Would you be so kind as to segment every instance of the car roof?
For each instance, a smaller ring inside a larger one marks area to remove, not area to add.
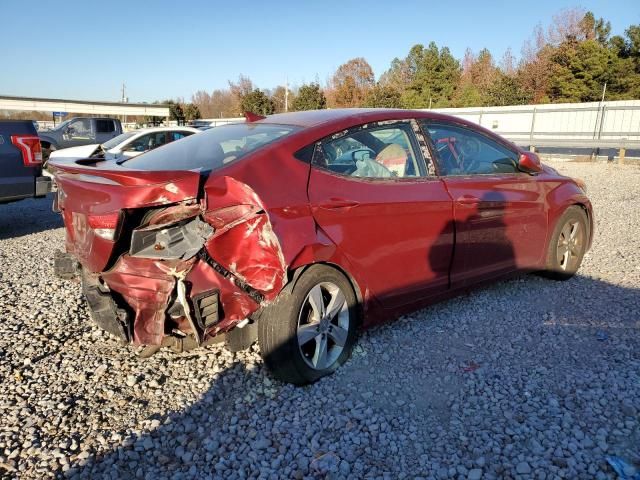
[[[368,123],[412,119],[426,119],[434,121],[444,121],[456,123],[484,134],[517,151],[522,150],[516,144],[477,124],[459,117],[438,113],[430,110],[389,109],[384,108],[346,108],[338,109],[314,110],[274,114],[254,123],[289,125],[300,127],[304,130],[297,135],[304,139],[304,132],[308,129],[316,130],[322,136],[338,130]]]
[[[424,118],[441,118],[442,116],[432,112],[402,109],[362,108],[343,108],[337,109],[313,110],[283,113],[271,115],[264,119],[257,122],[262,123],[274,123],[304,127],[311,127],[340,120],[379,121],[389,119]]]

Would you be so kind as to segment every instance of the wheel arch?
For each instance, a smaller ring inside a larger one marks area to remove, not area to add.
[[[49,146],[52,146],[57,148],[57,144],[56,143],[52,138],[44,136],[40,136],[40,144],[44,146],[45,144]]]
[[[364,317],[364,296],[358,283],[350,272],[338,264],[330,261],[320,261],[299,266],[290,271],[290,279],[289,281],[282,291],[291,292],[304,272],[317,265],[323,265],[331,268],[343,274],[350,284],[356,297],[358,314],[357,319],[358,325],[362,324]]]
[[[573,207],[578,207],[583,210],[588,221],[587,230],[587,246],[586,251],[588,251],[591,247],[593,237],[594,229],[593,211],[590,202],[585,199],[574,199],[558,209],[554,215],[553,221],[550,225],[549,241],[550,241],[552,233],[558,221],[567,210]]]
[[[590,201],[589,203],[582,201],[583,202],[578,201],[570,206],[577,206],[581,208],[584,212],[587,218],[588,222],[588,226],[587,231],[588,235],[587,248],[587,252],[591,248],[594,231],[594,225],[593,210],[591,206]]]
[[[593,238],[594,222],[592,205],[588,198],[578,185],[571,181],[563,181],[549,191],[546,196],[546,201],[549,206],[548,217],[547,248],[554,229],[558,221],[567,210],[573,206],[580,207],[585,213],[589,222],[588,235],[588,250],[591,246],[591,242]]]

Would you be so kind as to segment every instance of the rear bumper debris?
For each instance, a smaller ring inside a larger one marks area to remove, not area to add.
[[[135,258],[125,254],[116,263],[112,269],[99,275],[103,288],[90,292],[100,312],[107,308],[100,302],[105,294],[116,305],[107,307],[112,320],[114,309],[123,308],[128,314],[128,341],[137,345],[161,345],[166,337],[174,334],[192,336],[201,344],[207,339],[227,331],[256,311],[260,306],[250,294],[197,257],[187,260],[168,261]],[[94,318],[101,327],[122,339],[122,332],[110,323],[108,329]]]
[[[54,254],[54,274],[58,277],[64,279],[70,279],[74,278],[78,275],[80,267],[79,263],[73,255],[56,250]]]
[[[125,309],[118,307],[111,293],[99,280],[97,276],[85,273],[83,273],[83,292],[88,304],[91,316],[94,322],[101,328],[114,336],[124,343],[130,342],[131,337],[131,332],[129,316]]]

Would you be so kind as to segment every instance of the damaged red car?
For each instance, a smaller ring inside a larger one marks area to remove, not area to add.
[[[164,346],[182,350],[223,340],[234,350],[247,347],[257,339],[265,363],[277,378],[296,384],[310,383],[331,372],[348,359],[359,327],[374,325],[486,281],[518,271],[539,271],[559,280],[573,276],[593,238],[593,211],[582,182],[568,178],[541,164],[537,156],[482,128],[460,119],[429,112],[373,109],[347,109],[300,112],[261,117],[249,116],[246,123],[217,127],[120,163],[98,159],[79,160],[69,164],[51,164],[58,187],[56,203],[66,226],[66,252],[55,259],[57,273],[67,277],[79,272],[93,321],[123,341],[142,347],[145,356]]]

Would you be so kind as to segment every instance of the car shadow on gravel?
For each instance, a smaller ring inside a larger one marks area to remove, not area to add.
[[[63,221],[60,214],[52,211],[53,194],[49,194],[46,198],[28,199],[0,205],[0,240],[15,238],[40,232],[47,230],[63,227]]]
[[[55,472],[60,477],[99,478],[226,478],[234,471],[275,473],[277,478],[354,478],[367,472],[340,474],[340,456],[349,450],[334,447],[349,438],[355,427],[368,430],[371,416],[381,414],[391,418],[405,417],[422,426],[411,435],[418,435],[402,454],[415,458],[436,455],[438,444],[446,443],[458,449],[459,463],[465,463],[466,439],[482,428],[472,402],[477,400],[476,384],[503,385],[512,392],[511,411],[490,418],[498,432],[510,429],[553,429],[569,412],[579,420],[584,409],[601,409],[602,418],[591,429],[607,428],[608,419],[624,416],[617,404],[592,405],[569,383],[577,371],[592,370],[599,375],[640,357],[632,348],[640,336],[640,327],[634,313],[639,308],[640,288],[627,288],[579,275],[567,282],[554,282],[531,275],[522,275],[480,289],[468,295],[436,304],[386,325],[367,330],[357,346],[353,358],[336,373],[311,386],[298,388],[273,380],[263,366],[245,362],[258,351],[254,344],[249,356],[237,354],[214,377],[195,402],[181,410],[153,414],[145,420],[156,425],[136,436],[118,432],[125,438],[115,450],[77,457],[71,470]],[[532,372],[531,381],[540,382],[540,367],[549,383],[548,394],[559,401],[549,412],[532,414],[531,395],[514,368]],[[525,303],[514,303],[515,313],[477,310],[488,299],[522,294]],[[366,456],[366,448],[379,449],[387,460],[377,467],[393,472],[398,458],[384,446],[372,442],[354,454]],[[636,435],[610,444],[608,454],[629,455],[640,432]],[[499,476],[509,472],[503,461],[494,463],[490,449],[485,454],[488,470]],[[214,346],[173,357],[178,358],[221,355],[222,347]],[[584,452],[605,474],[612,475],[604,462],[605,452]],[[341,405],[325,412],[312,405],[330,392],[332,397],[323,399]],[[592,306],[603,298],[611,299],[609,314],[603,317]],[[313,437],[305,436],[315,417],[327,428]],[[538,451],[533,457],[545,460],[551,469],[551,454]],[[505,449],[512,440],[501,434],[494,437]],[[425,345],[421,352],[412,351],[411,338]],[[526,329],[514,316],[527,315]],[[526,435],[520,440],[525,451],[529,448]],[[196,368],[196,362],[182,364],[182,368]],[[616,378],[601,384],[615,387]],[[130,391],[123,376],[121,390]],[[291,455],[292,441],[301,442]],[[467,311],[470,316],[462,321],[460,311]],[[291,429],[299,429],[301,437],[291,433]],[[414,372],[408,378],[402,371]]]
[[[407,471],[400,463],[409,461],[414,473],[426,476],[462,465],[469,469],[481,455],[485,471],[495,478],[515,477],[516,452],[531,455],[531,465],[547,475],[572,478],[563,457],[555,461],[555,447],[531,453],[542,441],[536,432],[554,431],[570,411],[579,425],[589,408],[596,414],[585,428],[594,438],[598,429],[607,429],[611,418],[625,418],[620,402],[599,403],[582,397],[584,387],[575,383],[576,372],[586,372],[603,379],[601,397],[616,385],[617,378],[607,379],[607,374],[639,360],[637,348],[640,327],[638,320],[640,290],[578,275],[567,282],[556,282],[529,275],[520,275],[401,317],[398,322],[368,330],[355,347],[353,358],[332,375],[308,387],[298,388],[272,380],[263,366],[251,368],[242,352],[215,372],[192,404],[173,412],[169,407],[138,422],[137,433],[117,432],[123,439],[114,450],[87,450],[71,459],[72,467],[55,475],[79,478],[227,478],[355,478]],[[608,452],[580,446],[583,456],[607,476],[613,474],[603,459],[607,453],[628,455],[636,438],[638,431],[617,443],[611,440]],[[494,236],[484,249],[507,264],[515,253],[507,235]],[[494,226],[503,229],[503,211],[488,204],[482,221],[486,222],[489,211]],[[195,362],[186,362],[177,368],[191,370],[182,381],[202,375]],[[120,389],[135,397],[134,390],[120,377]],[[203,355],[215,356],[219,346],[201,351]],[[456,456],[455,461],[441,449],[443,444]],[[493,411],[487,409],[492,401],[501,407]],[[603,317],[602,300],[609,301]],[[633,413],[640,405],[626,405]],[[166,394],[161,387],[155,395]]]

